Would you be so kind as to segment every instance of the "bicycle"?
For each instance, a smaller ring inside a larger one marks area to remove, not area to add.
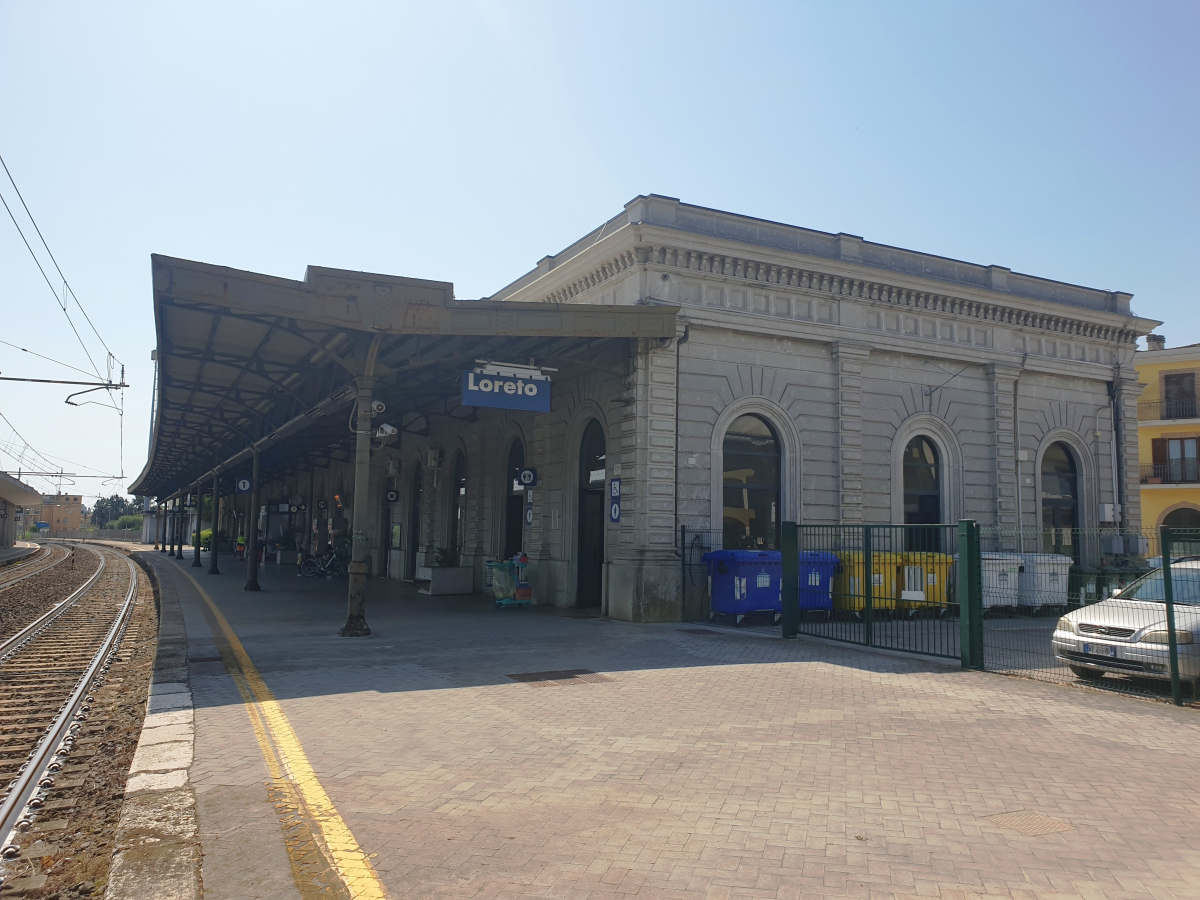
[[[347,571],[342,558],[335,550],[329,548],[320,557],[307,557],[302,561],[300,571],[304,577],[314,577],[318,575],[329,577],[336,575],[345,575]]]

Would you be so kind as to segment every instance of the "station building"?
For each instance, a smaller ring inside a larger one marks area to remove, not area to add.
[[[130,491],[167,500],[164,521],[180,530],[179,504],[189,495],[220,487],[219,530],[233,538],[255,517],[270,545],[316,551],[341,537],[353,538],[352,602],[364,576],[483,587],[486,562],[526,552],[535,602],[592,607],[627,621],[670,621],[704,614],[681,590],[680,534],[702,535],[707,547],[774,548],[782,521],[821,524],[979,522],[1012,527],[1139,526],[1136,339],[1157,324],[1132,314],[1129,294],[1080,286],[695,206],[651,194],[635,198],[617,215],[483,301],[456,300],[450,283],[310,267],[301,282],[158,256],[152,260],[159,381],[150,459]],[[549,409],[528,408],[525,384],[550,393]]]
[[[31,487],[13,476],[0,472],[0,551],[13,547],[16,540],[22,536],[23,521],[26,510],[35,505],[40,505],[42,499],[40,494]]]

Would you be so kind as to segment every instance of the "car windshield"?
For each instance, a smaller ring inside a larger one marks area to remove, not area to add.
[[[1173,565],[1171,573],[1173,601],[1177,604],[1192,605],[1200,605],[1200,568],[1190,565],[1186,567]],[[1132,599],[1151,602],[1165,602],[1164,583],[1162,569],[1156,569],[1122,590],[1118,596],[1122,599]]]

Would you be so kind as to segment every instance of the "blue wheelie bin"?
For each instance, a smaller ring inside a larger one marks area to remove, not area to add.
[[[832,610],[832,582],[838,561],[836,554],[826,551],[800,551],[799,556],[799,606],[801,611],[819,610],[828,612]]]
[[[706,552],[701,559],[707,565],[710,585],[711,617],[719,614],[735,616],[739,624],[746,614],[768,612],[778,619],[782,612],[781,597],[782,558],[780,551],[723,550]]]

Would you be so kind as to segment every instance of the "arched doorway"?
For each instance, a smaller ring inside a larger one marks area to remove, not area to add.
[[[781,513],[781,460],[780,443],[772,426],[764,419],[756,415],[741,415],[731,423],[723,440],[723,549],[778,549]]]
[[[519,480],[519,474],[525,467],[525,458],[523,445],[520,439],[515,439],[511,445],[508,457],[507,476],[505,484],[506,493],[504,543],[503,559],[510,559],[522,550],[523,540],[523,511],[525,490]]]
[[[577,583],[576,606],[581,607],[601,606],[606,506],[606,444],[603,428],[597,420],[591,419],[581,439],[579,469]]]
[[[453,470],[453,476],[451,484],[450,533],[449,547],[454,557],[454,565],[462,565],[462,558],[465,545],[465,512],[467,483],[465,455],[460,452],[456,455]]]
[[[936,445],[925,435],[917,435],[906,445],[903,456],[904,525],[938,525],[942,519],[941,472],[941,461]],[[905,528],[906,549],[912,551],[940,551],[939,529]]]
[[[405,577],[409,580],[414,580],[416,576],[417,558],[419,546],[421,523],[421,509],[423,485],[423,476],[422,469],[419,463],[415,463],[411,480],[406,560],[405,567]]]
[[[1041,460],[1041,489],[1043,544],[1045,552],[1060,554],[1078,558],[1078,542],[1075,538],[1079,524],[1078,467],[1073,453],[1064,442],[1055,442],[1046,449]]]
[[[1162,520],[1162,525],[1176,530],[1174,536],[1172,553],[1173,557],[1200,555],[1200,510],[1184,507],[1169,512]]]
[[[1200,529],[1200,510],[1189,508],[1180,508],[1170,512],[1163,518],[1162,525],[1171,528]]]

